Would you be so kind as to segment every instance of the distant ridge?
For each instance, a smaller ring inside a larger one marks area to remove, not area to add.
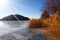
[[[0,20],[3,21],[16,21],[21,20],[21,21],[25,20],[29,20],[29,18],[27,17],[21,16],[23,15],[16,14],[15,15],[11,15],[4,17],[1,19]]]

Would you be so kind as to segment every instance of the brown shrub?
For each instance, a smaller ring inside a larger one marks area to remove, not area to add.
[[[29,21],[30,25],[30,28],[39,28],[43,27],[43,29],[50,39],[47,40],[60,40],[60,15],[57,11],[54,16],[47,18],[35,19],[33,19]]]
[[[30,23],[30,28],[41,28],[42,26],[42,22],[40,20],[36,19],[32,19],[28,22]]]

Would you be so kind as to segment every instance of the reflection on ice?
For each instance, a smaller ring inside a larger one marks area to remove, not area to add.
[[[21,25],[25,23],[27,23],[27,21],[2,21],[3,24],[8,25]]]
[[[0,36],[6,34],[16,31],[22,29],[28,28],[29,26],[28,22],[26,21],[22,21],[20,25],[18,21],[0,21],[1,22],[0,29]]]
[[[47,36],[45,35],[44,30],[40,29],[29,29],[29,25],[28,21],[19,21],[21,22],[15,21],[0,21],[0,40],[47,40]]]

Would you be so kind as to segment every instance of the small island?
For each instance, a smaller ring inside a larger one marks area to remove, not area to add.
[[[0,20],[1,21],[20,21],[29,20],[29,18],[18,14],[14,14],[16,15],[11,15],[4,17],[1,19]]]

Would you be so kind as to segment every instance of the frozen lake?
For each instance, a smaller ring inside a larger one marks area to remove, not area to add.
[[[28,21],[0,21],[0,40],[38,40],[39,39],[39,40],[46,40],[45,34],[44,34],[41,29],[38,29],[38,30],[34,29],[33,30],[29,29],[29,24]],[[33,33],[39,34],[38,35],[34,35]],[[32,39],[31,36],[32,36]],[[38,39],[35,39],[38,38]],[[35,32],[34,31],[35,31]],[[33,36],[32,36],[33,35]],[[35,37],[36,36],[36,37]],[[35,38],[34,37],[35,37]]]

